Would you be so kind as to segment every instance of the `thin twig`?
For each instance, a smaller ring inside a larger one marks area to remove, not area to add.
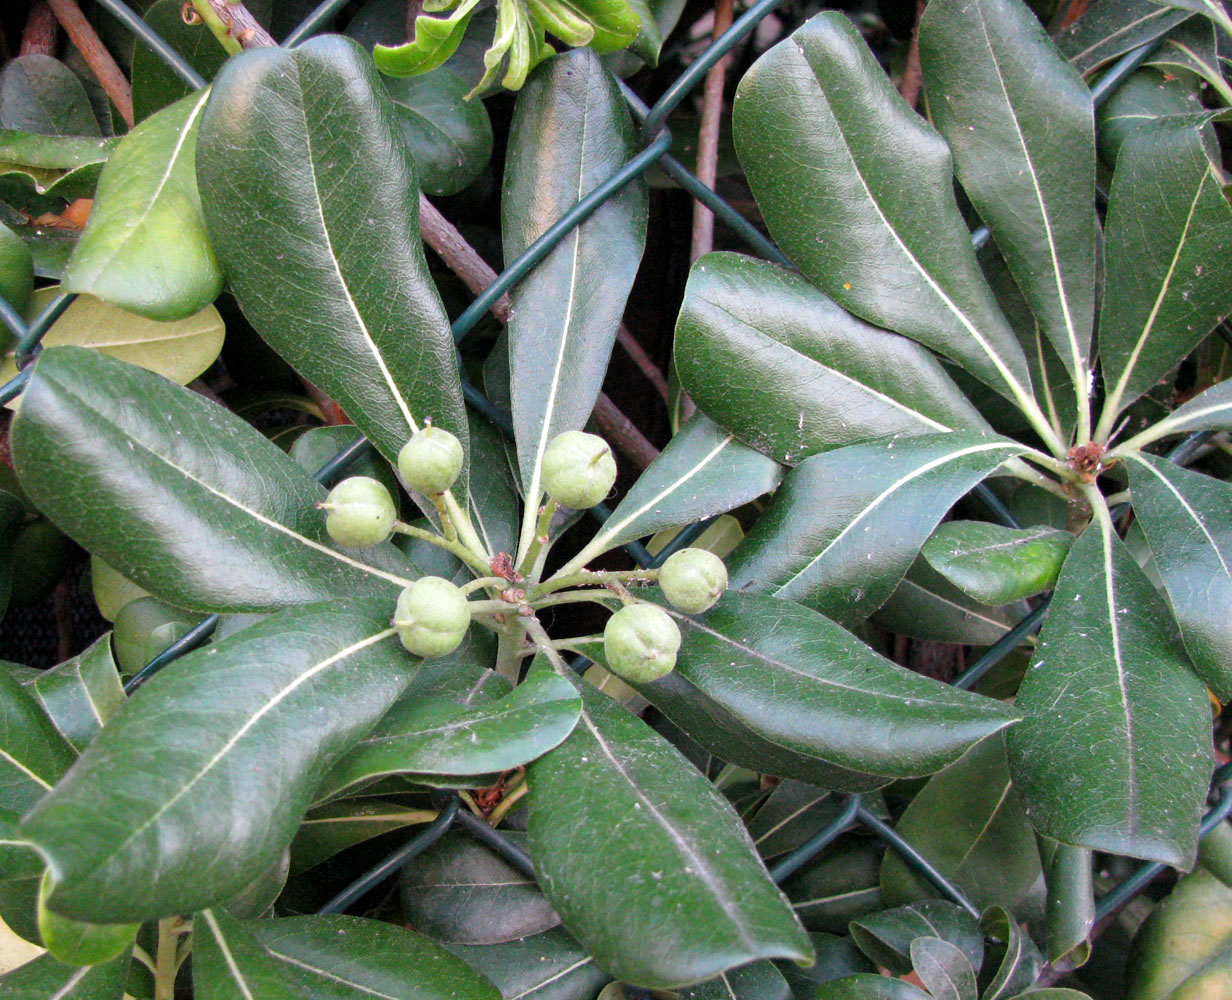
[[[699,130],[697,160],[697,176],[702,183],[713,190],[716,183],[719,136],[727,67],[730,61],[730,54],[725,54],[708,72],[704,82],[703,101]],[[691,262],[708,252],[713,248],[714,215],[698,200],[694,200],[694,208],[691,249]],[[717,0],[711,40],[716,41],[731,25],[733,17],[733,0]]]
[[[229,0],[206,0],[209,7],[224,27],[228,37],[235,40],[244,49],[275,46],[276,42],[273,38],[242,3]],[[200,11],[200,0],[194,0],[194,6]]]
[[[45,0],[36,0],[29,10],[21,41],[20,56],[35,55],[53,56],[55,49],[57,23],[54,15]]]
[[[911,108],[916,107],[923,84],[922,70],[920,58],[918,37],[920,20],[925,10],[925,0],[918,0],[916,15],[906,61],[899,89],[901,95]]]
[[[129,128],[135,124],[130,84],[75,0],[47,0],[48,5],[114,105]]]

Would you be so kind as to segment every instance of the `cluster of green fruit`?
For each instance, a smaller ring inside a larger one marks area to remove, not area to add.
[[[617,590],[624,605],[610,617],[604,631],[605,656],[613,673],[638,683],[655,680],[673,671],[682,636],[672,616],[660,606],[636,600],[622,588]],[[466,593],[481,583],[462,588],[441,577],[427,576],[414,581],[399,595],[392,624],[406,650],[425,659],[453,653],[464,637],[474,616]],[[556,437],[543,452],[542,482],[553,504],[580,510],[592,507],[607,497],[616,478],[616,465],[610,447],[599,436],[571,430]],[[407,528],[397,520],[397,507],[386,486],[374,479],[357,475],[339,482],[319,506],[326,512],[326,530],[333,540],[347,547],[371,547],[387,540],[393,531]],[[725,592],[728,576],[722,559],[703,549],[685,548],[671,555],[658,570],[648,570],[641,579],[657,582],[670,604],[685,614],[699,614],[711,608]],[[461,442],[450,432],[429,425],[418,431],[398,454],[398,470],[405,485],[435,500],[451,488],[464,466]],[[517,600],[510,600],[510,611],[525,614],[522,589]],[[592,573],[595,583],[606,583],[604,573]],[[506,599],[499,588],[493,588],[493,597]],[[531,588],[539,581],[529,580],[523,584]]]

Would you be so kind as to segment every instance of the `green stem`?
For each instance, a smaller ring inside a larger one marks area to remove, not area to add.
[[[539,609],[555,605],[588,601],[601,604],[606,607],[608,602],[614,602],[627,603],[625,599],[614,593],[598,590],[571,590],[548,595],[530,602],[534,608]]]
[[[396,520],[392,530],[430,543],[445,549],[456,556],[482,577],[484,577],[491,572],[491,567],[481,558],[457,540],[450,540],[430,531]]]
[[[444,493],[430,496],[439,516],[444,537],[448,542],[458,542],[458,535],[451,511],[445,501]]]
[[[243,51],[240,42],[229,34],[228,27],[214,10],[208,0],[192,0],[192,5],[210,31],[229,55],[235,55]]]
[[[602,571],[584,570],[563,575],[563,569],[549,580],[532,588],[528,593],[528,599],[534,600],[567,587],[591,585],[604,586],[617,582],[639,583],[643,582],[651,583],[658,579],[659,569],[641,569],[618,571]]]
[[[452,491],[447,491],[443,496],[444,508],[449,512],[451,520],[459,535],[460,540],[469,550],[486,563],[490,560],[493,554],[489,551],[475,530],[468,513],[460,507]]]
[[[174,1000],[175,982],[178,965],[177,961],[178,935],[176,928],[180,920],[177,915],[158,920],[158,936],[155,963],[153,1000]]]
[[[509,586],[509,582],[501,577],[479,577],[461,586],[460,589],[464,595],[468,595],[478,590],[486,588],[497,588],[502,590]]]
[[[530,619],[519,619],[515,622],[511,622],[498,632],[498,644],[495,670],[516,685],[519,681],[521,670],[521,652],[526,634],[526,624]]]
[[[494,808],[488,818],[490,824],[495,828],[507,814],[525,795],[528,791],[528,787],[525,781],[525,773],[521,772],[513,778],[507,787],[506,794],[499,804]]]
[[[523,626],[530,637],[537,647],[547,658],[557,672],[567,678],[573,678],[573,673],[555,647],[547,633],[536,618],[528,618],[523,620]]]
[[[550,546],[548,535],[552,519],[557,509],[557,504],[555,500],[549,499],[540,512],[536,525],[534,537],[518,565],[517,572],[534,580],[534,567],[538,564],[541,572],[542,564],[541,560],[545,558]]]
[[[1033,484],[1064,499],[1068,499],[1068,495],[1062,485],[1055,480],[1034,468],[1026,462],[1019,459],[1011,459],[1005,463],[1005,471],[1014,477]]]

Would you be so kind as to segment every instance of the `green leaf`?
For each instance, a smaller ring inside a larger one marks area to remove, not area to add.
[[[814,453],[893,434],[935,433],[953,429],[985,431],[988,427],[931,353],[910,340],[870,326],[842,310],[799,275],[770,263],[728,253],[715,253],[702,258],[693,266],[677,323],[674,362],[682,384],[703,411],[754,447],[790,465]]]
[[[48,904],[67,917],[94,922],[147,920],[228,900],[275,862],[294,834],[321,774],[380,718],[407,684],[415,662],[392,637],[386,600],[339,601],[287,611],[255,624],[223,642],[186,655],[139,689],[119,718],[105,728],[80,757],[74,769],[23,823],[22,830],[46,858],[55,878]]]
[[[781,972],[770,961],[760,961],[721,974],[715,979],[693,986],[683,988],[678,994],[679,1000],[791,1000],[791,990]]]
[[[984,935],[995,942],[994,947],[989,950],[990,966],[996,964],[996,970],[991,981],[985,989],[982,1000],[1002,1000],[1034,984],[1043,968],[1043,958],[1038,949],[1004,907],[992,906],[981,915],[980,928]]]
[[[584,427],[600,391],[619,323],[644,247],[647,210],[645,183],[638,177],[572,231],[510,292],[512,312],[508,329],[513,422],[516,433],[521,480],[530,505],[537,505],[541,492],[541,456],[548,443],[560,433]],[[573,205],[622,167],[637,149],[633,126],[619,88],[592,51],[579,49],[554,58],[525,85],[515,107],[502,198],[502,229],[505,261],[513,261]]]
[[[1162,7],[1154,0],[1093,0],[1082,15],[1071,25],[1057,34],[1056,41],[1062,53],[1079,72],[1085,75],[1091,70],[1156,38],[1190,17],[1188,13]]]
[[[1155,908],[1135,937],[1126,975],[1126,1000],[1189,1000],[1226,995],[1232,987],[1232,891],[1209,872],[1199,870],[1183,878],[1165,900]]]
[[[688,524],[733,509],[775,489],[784,474],[778,463],[745,445],[702,414],[695,414],[630,488],[617,507],[580,554],[571,560],[562,572],[584,567],[595,555],[629,541],[678,525]]]
[[[26,687],[42,706],[56,730],[76,753],[80,753],[90,741],[120,709],[126,701],[115,661],[112,655],[110,633],[106,633],[78,655],[38,674]]]
[[[21,238],[7,226],[0,223],[0,296],[20,314],[25,311],[33,289],[34,279],[33,258],[29,249]]]
[[[1024,448],[1005,439],[958,432],[859,444],[813,456],[789,472],[772,503],[728,561],[732,589],[749,588],[804,603],[843,624],[857,624],[882,605],[898,585],[928,536],[956,500]]]
[[[809,930],[846,934],[850,921],[884,909],[878,881],[878,872],[881,862],[881,846],[873,844],[849,844],[829,851],[822,858],[788,881],[785,887],[797,915]]]
[[[1191,868],[1196,853],[1197,833],[1211,771],[1209,703],[1203,686],[1191,672],[1168,609],[1106,520],[1093,523],[1079,536],[1064,566],[1036,650],[1037,655],[1023,682],[1016,703],[1026,716],[1007,736],[1011,775],[1038,832],[1064,843],[1164,862],[1180,868]]]
[[[1066,958],[1068,967],[1078,968],[1088,960],[1092,947],[1091,937],[1095,921],[1094,875],[1092,853],[1089,849],[1045,841],[1051,850],[1051,858],[1045,857],[1047,892],[1045,922],[1049,962],[1056,965]]]
[[[224,911],[206,909],[194,915],[192,976],[194,997],[198,1000],[231,1000],[235,998],[269,1000],[311,1000],[296,981],[299,970],[275,960],[254,937],[255,922],[250,924],[230,916]],[[349,999],[355,995],[343,993]]]
[[[961,907],[943,900],[930,899],[863,917],[851,923],[850,929],[854,942],[876,965],[887,968],[897,976],[912,971],[910,950],[912,942],[921,937],[939,938],[955,946],[974,968],[979,968],[983,962],[984,942],[977,921]]]
[[[1015,713],[1000,703],[952,688],[894,665],[836,624],[794,602],[730,591],[713,610],[692,618],[666,607],[681,629],[682,641],[675,671],[659,681],[637,686],[642,693],[704,746],[732,762],[832,788],[861,792],[896,778],[932,773],[957,759],[970,745],[1013,722]],[[709,727],[700,724],[699,714],[715,719]]]
[[[1232,623],[1227,612],[1232,605],[1232,485],[1137,451],[1125,455],[1135,512],[1147,537],[1156,568],[1162,577],[1187,653],[1200,677],[1222,703],[1232,699]]]
[[[923,547],[922,553],[933,568],[967,595],[986,605],[998,606],[1036,595],[1052,588],[1074,538],[1067,532],[1046,526],[1013,529],[986,522],[966,521],[951,521],[941,525]]]
[[[803,782],[787,779],[777,783],[765,800],[752,815],[746,818],[746,826],[762,858],[769,859],[786,853],[800,846],[838,814],[844,804],[836,794]]]
[[[208,611],[266,611],[344,594],[395,593],[413,575],[392,545],[365,550],[362,558],[329,544],[321,513],[314,508],[325,492],[272,443],[227,410],[149,373],[77,347],[45,349],[36,362],[12,431],[14,456],[24,485],[38,505],[72,536],[142,587],[182,607]],[[78,486],[70,492],[62,488],[67,476]]]
[[[55,322],[40,342],[45,348],[66,345],[89,348],[157,373],[181,385],[186,385],[206,370],[218,357],[223,345],[224,323],[216,308],[210,304],[188,318],[167,322],[147,318],[89,295],[79,295]],[[61,290],[55,287],[36,291],[31,302],[31,312],[36,312],[51,302]],[[0,381],[7,381],[18,373],[11,346],[0,363]]]
[[[19,936],[29,942],[41,944],[37,920],[39,891],[45,867],[42,859],[28,842],[19,835],[17,829],[20,813],[0,807],[0,918]]]
[[[990,608],[970,599],[929,566],[920,556],[908,570],[906,576],[871,620],[892,632],[926,640],[988,647],[1004,636],[1028,609],[1015,605],[1005,608]]]
[[[11,59],[0,73],[0,127],[56,136],[97,136],[101,133],[84,88],[74,73],[63,63],[47,55],[33,54]]]
[[[372,52],[374,63],[381,73],[393,77],[411,77],[429,72],[443,65],[454,53],[463,39],[468,24],[479,0],[464,0],[445,18],[418,15],[415,20],[413,40],[397,47],[377,44]]]
[[[123,955],[103,965],[77,967],[61,963],[49,953],[0,976],[0,992],[8,1000],[122,1000],[128,980],[131,961],[129,955]]]
[[[380,835],[412,825],[429,822],[436,815],[433,811],[409,807],[386,800],[366,798],[329,803],[310,811],[300,825],[291,844],[290,874],[294,876],[310,869],[348,848]]]
[[[901,816],[895,829],[980,908],[999,902],[1012,908],[1022,901],[1042,874],[1035,838],[1010,779],[1001,738],[990,738],[976,745],[962,758],[930,779]],[[891,850],[887,850],[881,871],[882,894],[886,904],[892,906],[933,896],[936,890]]]
[[[1030,378],[1022,351],[979,271],[967,229],[953,200],[951,152],[943,139],[901,99],[850,21],[835,11],[817,16],[761,57],[740,83],[734,110],[734,135],[748,179],[772,235],[810,281],[848,310],[870,322],[904,334],[960,363],[978,378],[1022,405],[1030,401]],[[791,156],[773,153],[790,148]]]
[[[353,40],[323,35],[292,49],[254,48],[230,60],[216,82],[202,120],[197,163],[205,220],[228,280],[244,312],[263,338],[297,369],[342,406],[390,462],[414,432],[429,419],[467,442],[467,428],[449,322],[428,272],[419,231],[416,175],[392,104],[364,51]],[[254,217],[276,224],[254,224]]]
[[[1131,449],[1168,437],[1200,430],[1223,430],[1232,429],[1232,378],[1208,388],[1179,407],[1168,416],[1126,443],[1117,451],[1128,453]]]
[[[1192,124],[1145,130],[1126,143],[1119,156],[1111,188],[1106,229],[1106,285],[1116,293],[1105,296],[1099,319],[1099,344],[1108,394],[1102,426],[1155,383],[1217,325],[1232,297],[1232,265],[1225,250],[1232,240],[1232,211],[1222,193],[1222,181],[1205,153],[1198,127]]]
[[[484,419],[472,413],[469,417],[471,457],[470,482],[470,515],[477,532],[490,553],[506,552],[512,554],[516,548],[521,504],[506,450],[508,442],[495,427]]]
[[[554,929],[545,933],[521,940],[493,946],[468,946],[452,944],[448,948],[499,987],[504,1000],[592,1000],[610,978],[564,930]]]
[[[38,928],[42,942],[51,954],[65,964],[93,966],[111,961],[131,949],[140,928],[140,924],[94,924],[78,922],[59,915],[47,907],[46,899],[50,889],[50,871],[42,876],[38,905]]]
[[[341,915],[315,916],[248,922],[242,925],[300,994],[318,1000],[359,1000],[376,996],[396,1000],[500,1000],[495,987],[431,939],[390,923]]]
[[[1218,35],[1214,24],[1207,19],[1191,18],[1169,34],[1158,51],[1148,60],[1147,65],[1160,68],[1168,76],[1180,71],[1178,75],[1200,78],[1194,84],[1204,81],[1226,98],[1228,88],[1218,55]]]
[[[381,721],[373,731],[350,751],[324,779],[318,798],[336,797],[354,786],[388,774],[417,773],[444,775],[472,775],[511,770],[542,755],[567,737],[578,720],[582,705],[572,684],[547,671],[534,673],[501,700],[477,707],[467,707],[447,698],[403,698]]]
[[[450,69],[444,67],[427,75],[413,78],[387,79],[383,81],[395,107],[402,135],[413,156],[421,185],[426,193],[434,196],[455,194],[468,186],[482,171],[491,156],[493,135],[488,114],[482,102],[464,100],[471,86]]]
[[[942,0],[931,5],[919,28],[920,54],[932,117],[953,153],[956,174],[981,219],[985,222],[1049,342],[1072,375],[1085,383],[1095,310],[1096,248],[1094,115],[1090,90],[1047,37],[1036,16],[1021,0]]]
[[[1232,36],[1232,18],[1219,0],[1155,0],[1165,6],[1200,14],[1207,18],[1227,34]]]
[[[929,995],[915,986],[904,981],[871,974],[859,974],[822,984],[814,995],[814,1000],[929,1000]]]
[[[48,135],[18,129],[0,128],[0,162],[9,168],[25,167],[38,171],[68,171],[87,166],[97,166],[105,162],[110,154],[122,140],[117,138]]]
[[[910,955],[914,971],[935,1000],[977,1000],[976,972],[967,956],[956,946],[941,938],[927,936],[915,938],[910,945]]]
[[[1098,111],[1098,139],[1101,158],[1110,166],[1114,166],[1121,150],[1129,139],[1143,131],[1157,127],[1160,122],[1175,124],[1182,119],[1199,126],[1209,155],[1212,151],[1212,143],[1217,144],[1209,113],[1202,103],[1198,87],[1192,78],[1171,76],[1151,68],[1144,68],[1135,72],[1111,94]]]
[[[796,1000],[813,1000],[817,984],[859,973],[872,972],[873,968],[847,937],[812,932],[809,937],[817,953],[816,965],[802,969],[797,965],[779,960],[775,963],[791,987]]]
[[[90,294],[147,318],[166,321],[189,317],[211,303],[223,288],[223,277],[202,221],[195,171],[197,129],[210,92],[204,89],[175,103],[134,128],[113,152],[99,179],[94,209],[65,271],[64,290]]]
[[[804,962],[812,960],[811,946],[782,895],[769,880],[740,821],[725,799],[671,746],[642,722],[596,692],[583,690],[584,708],[579,725],[564,743],[528,766],[531,850],[544,894],[570,931],[611,975],[638,985],[667,987],[708,979],[725,970],[759,958],[782,957]],[[600,856],[609,869],[627,873],[620,881],[594,878],[593,862]]]
[[[189,25],[183,20],[181,0],[157,0],[142,13],[142,20],[180,55],[205,80],[212,80],[227,59],[227,53],[212,32],[202,24]],[[192,90],[167,63],[137,36],[133,53],[131,75],[134,116],[139,123],[167,106],[191,94]]]
[[[0,807],[22,814],[43,797],[69,768],[73,761],[73,753],[35,698],[13,677],[6,672],[0,674]]]
[[[403,915],[414,926],[438,941],[472,945],[498,944],[538,934],[558,925],[561,921],[541,893],[534,880],[465,834],[455,833],[442,838],[403,870],[399,883]],[[525,847],[525,834],[502,830],[502,835],[519,846]]]

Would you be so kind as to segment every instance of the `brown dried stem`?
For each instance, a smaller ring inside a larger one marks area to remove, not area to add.
[[[86,18],[75,0],[46,0],[50,8],[89,67],[129,128],[135,124],[130,85],[120,68],[105,47],[95,29]]]
[[[45,0],[36,0],[30,8],[22,36],[19,54],[23,57],[29,55],[40,55],[53,56],[55,49],[57,23],[54,15]]]
[[[702,109],[699,130],[696,171],[698,179],[709,188],[714,189],[717,175],[718,146],[726,76],[730,55],[726,54],[708,71],[704,84]],[[695,260],[713,248],[714,214],[699,201],[695,201],[692,233],[691,260]],[[712,33],[713,40],[717,40],[731,26],[733,15],[733,0],[717,0]]]
[[[918,0],[917,5],[916,17],[902,78],[899,89],[901,95],[911,108],[916,107],[923,85],[923,81],[918,39],[920,19],[924,12],[926,4],[924,0]]]

